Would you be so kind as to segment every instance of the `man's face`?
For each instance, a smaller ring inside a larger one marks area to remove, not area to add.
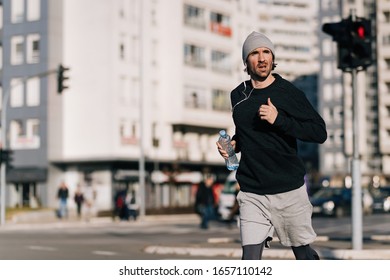
[[[252,51],[249,55],[247,59],[247,66],[248,72],[252,79],[260,81],[263,81],[267,79],[271,72],[273,67],[273,57],[272,53],[270,49],[264,47],[260,47]]]

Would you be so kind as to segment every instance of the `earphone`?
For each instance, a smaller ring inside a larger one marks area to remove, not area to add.
[[[253,93],[254,87],[253,87],[247,96],[246,92],[245,94],[246,88],[247,87],[245,81],[243,82],[244,86],[244,90],[242,92],[244,95],[246,97],[242,100],[241,100],[234,105],[231,111],[233,112],[231,113],[233,113],[236,106],[250,98],[252,91]]]

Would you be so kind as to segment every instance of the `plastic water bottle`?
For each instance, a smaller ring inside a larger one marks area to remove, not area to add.
[[[239,163],[233,147],[230,142],[231,142],[231,137],[227,134],[225,130],[222,130],[219,132],[220,136],[218,140],[218,141],[225,151],[227,151],[228,155],[228,159],[225,159],[227,169],[232,171],[238,169]]]

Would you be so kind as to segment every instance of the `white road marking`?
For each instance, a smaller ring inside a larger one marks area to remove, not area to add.
[[[116,252],[106,251],[94,251],[91,253],[98,255],[113,256],[118,254]]]
[[[57,251],[57,248],[44,246],[38,246],[32,245],[27,247],[31,250],[44,251]]]

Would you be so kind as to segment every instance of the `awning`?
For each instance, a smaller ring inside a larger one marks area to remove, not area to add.
[[[201,172],[193,171],[170,174],[167,174],[161,171],[153,171],[151,175],[151,178],[152,182],[158,184],[171,182],[172,183],[189,183],[196,184],[201,182],[203,178],[203,177]]]
[[[7,170],[6,179],[7,183],[18,183],[37,182],[45,182],[47,179],[47,169],[31,168],[12,168],[14,169]]]

